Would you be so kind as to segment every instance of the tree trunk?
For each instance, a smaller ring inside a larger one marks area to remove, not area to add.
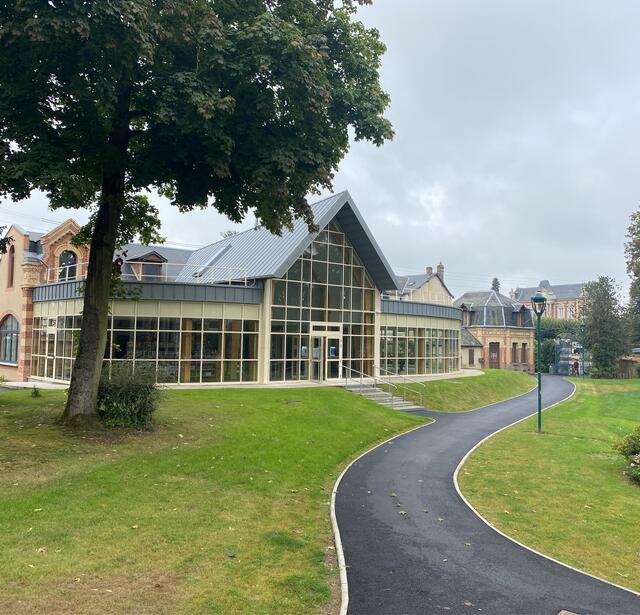
[[[118,97],[103,164],[102,183],[98,210],[92,235],[87,275],[84,290],[84,299],[80,337],[66,405],[62,418],[66,424],[79,418],[95,416],[97,396],[106,344],[108,324],[108,310],[111,291],[113,257],[116,246],[118,229],[125,205],[125,181],[126,159],[129,136],[129,110],[131,87],[129,81],[121,80],[118,89]]]

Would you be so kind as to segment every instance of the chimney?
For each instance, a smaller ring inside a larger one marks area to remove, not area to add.
[[[433,274],[433,269],[430,265],[429,267],[426,267],[426,272],[427,276],[431,277]]]
[[[444,280],[444,266],[442,262],[440,262],[437,267],[437,274],[440,278],[443,282]]]

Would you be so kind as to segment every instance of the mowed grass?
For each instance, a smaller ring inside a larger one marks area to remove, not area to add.
[[[408,399],[420,404],[420,393],[423,393],[422,403],[429,409],[442,412],[462,412],[504,400],[525,393],[535,386],[535,380],[527,373],[505,370],[486,370],[483,375],[425,382],[424,390],[420,385],[410,383],[406,385]],[[402,386],[399,391],[393,391],[397,395],[402,395]]]
[[[41,398],[31,398],[29,392],[0,392],[0,613],[154,613],[208,613],[293,614],[322,612],[331,599],[338,572],[330,566],[334,555],[329,513],[330,490],[340,469],[363,448],[421,423],[424,419],[392,411],[338,389],[306,389],[166,391],[154,433],[72,432],[55,424],[63,404],[63,393],[43,390]]]
[[[640,423],[640,381],[577,381],[578,388],[574,398],[543,413],[543,435],[537,435],[535,418],[529,419],[495,436],[477,449],[462,468],[458,478],[465,495],[487,520],[515,539],[561,561],[634,590],[640,590],[640,488],[624,477],[625,460],[611,448],[614,443]]]

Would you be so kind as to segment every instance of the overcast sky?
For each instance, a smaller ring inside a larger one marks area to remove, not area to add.
[[[336,175],[335,190],[349,189],[388,259],[398,273],[419,273],[443,260],[447,281],[455,294],[489,287],[493,275],[501,279],[503,292],[517,285],[535,285],[544,277],[555,283],[585,281],[606,273],[626,284],[623,250],[628,217],[640,205],[640,35],[640,3],[635,0],[517,0],[378,0],[360,11],[361,19],[378,28],[388,48],[382,66],[382,80],[393,101],[388,113],[396,133],[394,141],[379,149],[369,144],[355,144]],[[199,245],[217,241],[221,232],[234,226],[212,210],[183,215],[160,200],[164,232],[172,242]],[[64,211],[48,212],[45,199],[37,195],[28,202],[0,204],[0,224],[13,221],[45,231],[53,225],[46,220],[63,220]]]

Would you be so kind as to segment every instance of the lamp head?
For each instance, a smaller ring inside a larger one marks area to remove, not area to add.
[[[535,314],[539,317],[543,315],[545,311],[547,299],[542,293],[538,291],[532,298],[531,296],[531,301],[533,308]]]

